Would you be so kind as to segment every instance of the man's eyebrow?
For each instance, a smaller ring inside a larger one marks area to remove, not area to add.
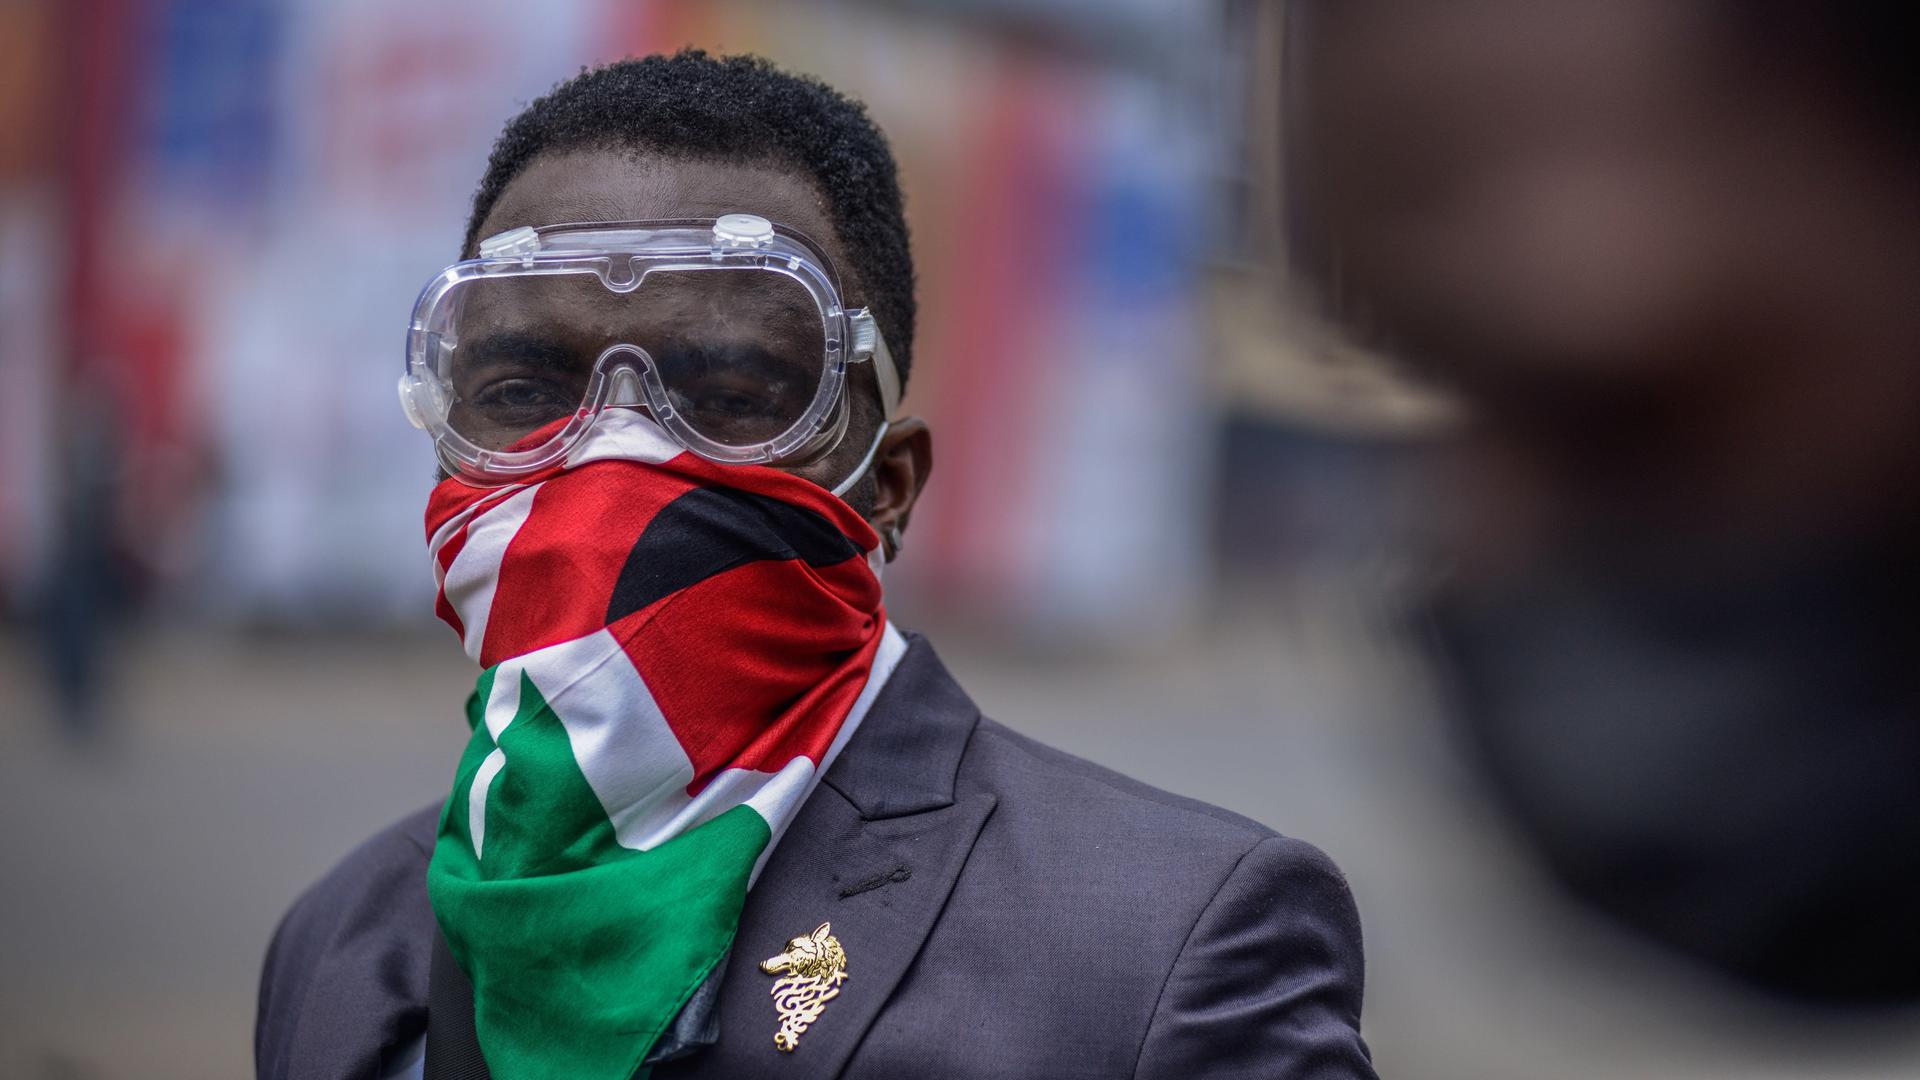
[[[548,336],[518,331],[496,331],[459,347],[471,363],[493,363],[510,361],[538,368],[572,370],[580,365],[575,351]]]

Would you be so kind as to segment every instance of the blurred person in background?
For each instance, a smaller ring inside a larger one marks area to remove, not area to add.
[[[1798,996],[1854,1002],[1912,1001],[1920,988],[1920,670],[1913,560],[1920,514],[1920,88],[1904,6],[1891,3],[1304,0],[1290,10],[1288,118],[1293,257],[1349,329],[1463,395],[1475,415],[1466,438],[1428,463],[1429,520],[1449,573],[1429,608],[1456,714],[1494,787],[1554,870],[1581,895],[1639,930],[1757,985]]]
[[[880,564],[895,557],[932,460],[926,424],[894,415],[913,355],[913,268],[891,152],[858,103],[755,59],[684,52],[595,68],[558,87],[507,124],[477,192],[461,261],[430,283],[417,307],[401,394],[410,418],[433,435],[444,473],[427,511],[442,614],[485,670],[467,710],[473,732],[449,797],[372,838],[297,902],[272,941],[261,986],[255,1051],[260,1076],[773,1076],[1373,1076],[1360,1034],[1361,932],[1344,880],[1320,851],[1232,814],[1157,791],[1025,739],[981,716],[923,639],[895,630],[882,607]]]

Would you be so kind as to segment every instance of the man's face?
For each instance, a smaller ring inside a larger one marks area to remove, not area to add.
[[[827,209],[810,184],[788,171],[771,166],[731,164],[699,160],[671,160],[610,150],[579,150],[538,157],[506,186],[479,230],[483,238],[511,228],[580,222],[710,218],[733,212],[752,213],[801,232],[823,247],[842,275],[848,307],[864,306],[847,274],[851,264],[839,242]],[[876,381],[869,363],[849,366],[850,418],[846,437],[824,458],[787,470],[827,489],[836,486],[857,468],[877,432],[881,418]],[[871,513],[874,496],[871,482],[863,482],[846,496],[862,513]],[[668,287],[653,291],[662,303],[697,303]],[[816,324],[806,342],[795,342],[795,348],[808,347],[816,359],[822,346]]]

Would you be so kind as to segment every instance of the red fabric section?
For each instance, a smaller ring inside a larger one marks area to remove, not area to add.
[[[590,634],[603,627],[611,592],[632,547],[660,508],[697,485],[688,478],[637,462],[601,461],[588,464],[540,486],[528,517],[506,551],[481,653],[481,663],[488,667],[502,660]]]
[[[881,587],[862,554],[816,567],[801,559],[760,558],[717,571],[620,619],[612,629],[695,766],[694,794],[725,768],[777,771],[799,755],[820,761],[868,679],[885,625]],[[871,526],[840,499],[799,477],[761,466],[723,466],[684,452],[662,465],[614,459],[548,470],[527,479],[538,486],[528,515],[501,558],[480,661],[485,666],[601,630],[617,583],[639,540],[662,509],[697,487],[727,487],[813,511],[865,553],[879,545]],[[434,490],[427,516],[429,541],[449,528],[434,556],[444,572],[466,544],[469,531],[514,493],[449,479]],[[679,528],[691,519],[721,550],[740,540],[731,530],[766,530],[762,519],[735,521],[724,515],[675,519]],[[461,620],[441,592],[440,615],[459,630]]]
[[[465,627],[464,622],[447,598],[443,590],[436,593],[435,611],[437,616],[450,626],[464,642],[465,636]]]
[[[453,531],[433,554],[442,578],[467,542],[471,522],[470,518]],[[475,507],[475,514],[485,508],[505,501],[520,492],[520,488],[496,490],[481,498],[469,500],[463,505]],[[460,510],[444,515],[438,525],[430,518],[429,523],[429,541],[445,524],[458,518],[464,507]]]
[[[865,684],[885,624],[878,584],[862,557],[832,567],[816,568],[795,560],[753,562],[707,579],[619,621],[612,627],[695,767],[688,794],[697,794],[719,771],[732,767],[774,772],[802,754],[818,763]]]
[[[438,484],[430,495],[425,524],[426,536],[429,542],[447,524],[462,513],[488,499],[502,495],[506,489],[474,486],[457,479],[447,479]]]
[[[464,621],[445,595],[443,585],[445,575],[467,542],[472,519],[487,508],[505,501],[523,489],[478,488],[459,481],[449,480],[437,486],[430,498],[426,525],[429,544],[443,528],[467,515],[466,519],[430,553],[437,566],[436,614],[464,639],[465,635]]]
[[[484,509],[483,504],[501,501],[523,489],[562,472],[560,465],[529,476],[521,483],[508,487],[474,485],[457,476],[444,480],[431,491],[425,523],[426,535],[430,546],[437,534],[450,522],[470,511],[477,513]],[[507,449],[517,449],[540,445],[556,433],[568,422],[562,418],[531,433]],[[451,562],[450,556],[439,561],[442,573]],[[459,542],[464,544],[464,528]]]

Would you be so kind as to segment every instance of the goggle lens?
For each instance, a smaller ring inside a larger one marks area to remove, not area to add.
[[[784,273],[763,269],[662,270],[635,277],[612,267],[596,272],[475,278],[445,300],[452,317],[438,349],[440,378],[447,395],[447,422],[454,432],[482,449],[521,448],[531,434],[574,415],[610,404],[642,407],[675,416],[698,436],[724,446],[745,448],[771,442],[804,420],[820,391],[828,360],[827,323],[808,288]]]

